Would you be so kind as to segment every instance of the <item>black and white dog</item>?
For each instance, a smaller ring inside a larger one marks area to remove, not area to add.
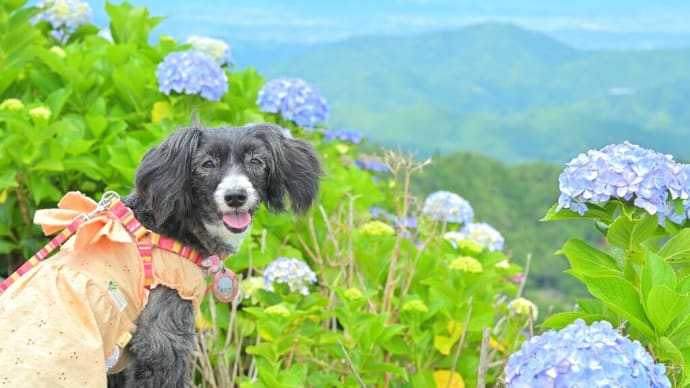
[[[254,214],[262,203],[271,211],[282,211],[289,205],[296,214],[308,209],[317,196],[321,168],[315,150],[307,141],[285,137],[279,127],[267,123],[241,127],[203,128],[197,125],[179,131],[145,154],[136,174],[136,189],[123,200],[133,211],[138,220],[148,229],[176,240],[207,255],[215,254],[224,257],[235,252],[243,238],[247,235]],[[137,327],[126,349],[130,362],[123,372],[109,377],[109,386],[164,387],[182,387],[189,384],[191,376],[191,354],[195,343],[194,311],[191,302],[181,299],[176,291],[158,286],[151,291],[147,304],[136,323]]]

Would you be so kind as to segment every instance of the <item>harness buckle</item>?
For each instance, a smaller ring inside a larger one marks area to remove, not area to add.
[[[87,213],[82,213],[78,216],[83,219],[83,223],[89,220],[94,216],[99,213],[100,213],[109,209],[114,201],[120,199],[119,194],[113,191],[106,191],[103,195],[95,208],[91,211]]]

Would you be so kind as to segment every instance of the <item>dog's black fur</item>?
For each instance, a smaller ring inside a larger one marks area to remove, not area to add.
[[[272,212],[285,210],[287,197],[294,212],[299,213],[308,209],[316,197],[321,170],[315,150],[307,141],[285,137],[278,126],[268,124],[238,127],[203,128],[197,125],[178,131],[146,154],[136,173],[136,189],[123,200],[133,211],[140,222],[147,228],[198,250],[203,254],[224,257],[236,251],[249,226],[245,224],[263,202]],[[118,374],[109,376],[108,387],[185,387],[191,380],[190,354],[194,348],[195,336],[193,309],[191,302],[181,299],[175,291],[164,287],[157,287],[151,291],[148,302],[137,322],[137,329],[126,349],[129,359],[126,369]],[[235,213],[241,221],[223,221]]]

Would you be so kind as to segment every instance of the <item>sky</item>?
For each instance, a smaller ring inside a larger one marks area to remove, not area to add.
[[[129,0],[135,5],[148,7],[153,15],[168,17],[155,32],[167,34],[180,38],[196,34],[247,42],[263,42],[293,44],[308,44],[338,41],[356,35],[404,35],[457,28],[471,24],[490,21],[511,22],[528,29],[547,33],[566,40],[571,39],[575,45],[596,47],[621,37],[619,44],[646,46],[690,46],[690,0],[573,0],[569,1],[553,0],[346,0],[339,1],[319,0],[282,1],[278,0]],[[104,0],[91,0],[95,21],[105,23]]]

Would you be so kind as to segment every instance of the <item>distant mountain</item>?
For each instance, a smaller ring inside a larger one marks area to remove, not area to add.
[[[539,159],[561,163],[590,148],[627,140],[664,152],[671,153],[682,159],[690,159],[690,110],[687,105],[690,94],[690,50],[584,51],[567,46],[542,34],[531,32],[508,24],[486,23],[451,31],[408,37],[358,37],[335,43],[315,46],[261,69],[267,77],[286,75],[301,77],[317,85],[329,101],[332,109],[332,127],[361,130],[384,144],[399,145],[422,154],[446,153],[458,150],[478,151],[507,162],[515,162]]]

